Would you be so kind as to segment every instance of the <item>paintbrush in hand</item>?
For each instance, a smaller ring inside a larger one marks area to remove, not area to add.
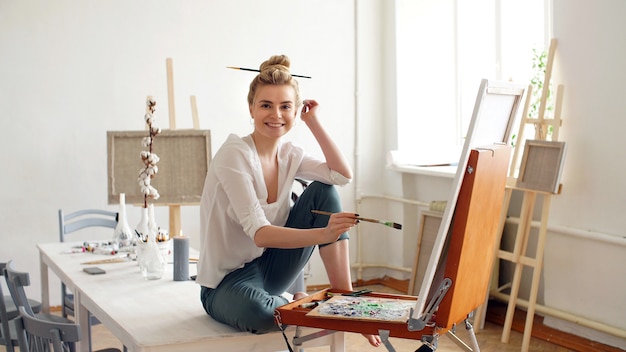
[[[401,230],[402,229],[402,225],[394,222],[378,220],[376,219],[366,218],[360,217],[356,217],[357,220],[380,224],[397,229]],[[330,215],[333,213],[331,212],[324,211],[318,210],[311,210],[312,213],[324,215]]]

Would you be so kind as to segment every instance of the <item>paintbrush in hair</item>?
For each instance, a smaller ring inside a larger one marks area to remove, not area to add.
[[[397,229],[401,230],[402,229],[402,225],[394,222],[386,221],[379,220],[375,219],[360,217],[356,217],[357,220],[380,224]],[[311,210],[312,213],[324,215],[330,215],[333,213],[331,212],[324,211],[318,210]]]
[[[227,68],[238,70],[248,71],[255,72],[259,72],[261,71],[257,69],[245,68],[239,67],[227,66]],[[291,74],[291,76],[295,77],[311,79],[311,77],[302,75]]]

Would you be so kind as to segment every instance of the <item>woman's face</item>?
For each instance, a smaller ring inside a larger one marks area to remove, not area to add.
[[[286,134],[293,126],[297,115],[296,97],[294,89],[289,85],[263,85],[258,88],[252,105],[249,107],[251,116],[254,120],[255,132],[267,138],[279,138]]]

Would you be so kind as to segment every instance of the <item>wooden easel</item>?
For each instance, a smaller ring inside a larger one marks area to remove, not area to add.
[[[167,58],[166,61],[167,81],[168,103],[168,107],[169,125],[171,130],[176,130],[176,124],[175,108],[174,89],[173,63],[171,58]],[[170,236],[177,236],[182,235],[181,224],[181,204],[169,204],[169,230]],[[196,98],[195,96],[190,96],[193,124],[193,129],[199,129],[199,121]]]
[[[483,294],[488,290],[490,270],[495,254],[498,220],[501,210],[500,205],[504,197],[507,171],[511,154],[510,146],[494,145],[471,150],[454,211],[454,221],[447,237],[448,243],[447,250],[440,260],[440,268],[433,282],[433,287],[445,288],[445,291],[437,290],[428,304],[434,308],[424,315],[424,320],[417,316],[407,322],[356,319],[348,321],[340,318],[312,316],[307,314],[311,309],[302,307],[303,304],[324,300],[326,296],[325,290],[278,308],[276,315],[282,324],[319,328],[334,331],[343,331],[372,334],[379,334],[389,351],[394,351],[386,339],[390,336],[418,340],[436,339],[441,335],[446,334],[460,347],[466,351],[477,351],[477,342],[473,341],[474,348],[468,346],[457,337],[453,329],[457,323],[465,321],[467,327],[469,314],[483,302]],[[408,300],[418,300],[415,296],[372,293],[367,296]]]
[[[559,85],[556,90],[554,117],[550,119],[545,119],[545,114],[552,69],[556,47],[556,39],[552,39],[550,44],[541,99],[537,118],[528,118],[528,109],[532,88],[528,87],[528,96],[523,113],[518,135],[518,143],[515,149],[509,172],[503,205],[503,209],[508,209],[513,191],[517,190],[523,192],[523,198],[515,240],[514,247],[511,252],[497,248],[489,295],[509,300],[501,341],[508,344],[516,305],[523,303],[518,297],[523,268],[528,266],[533,272],[529,298],[527,304],[527,314],[523,336],[522,351],[528,351],[529,347],[541,274],[549,214],[550,202],[553,193],[519,188],[516,184],[515,172],[519,161],[519,156],[525,128],[528,124],[535,125],[535,134],[534,139],[546,141],[548,129],[552,127],[551,138],[553,142],[557,140],[560,127],[562,122],[560,118],[563,94],[563,86]],[[541,215],[535,256],[526,255],[535,206],[537,202],[537,195],[542,196]],[[514,274],[511,282],[498,288],[498,268],[499,260],[505,260],[515,264]],[[499,222],[498,231],[500,241],[506,220],[510,218],[507,211],[503,211]],[[476,321],[484,321],[488,297],[484,304],[476,311]],[[510,294],[506,295],[501,291],[510,288]]]

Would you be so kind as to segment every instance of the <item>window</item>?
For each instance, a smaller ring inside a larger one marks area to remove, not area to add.
[[[403,152],[412,151],[419,158],[419,151],[427,151],[431,155],[436,149],[445,154],[459,150],[469,123],[481,79],[506,80],[527,84],[532,76],[532,65],[533,49],[545,51],[550,38],[550,0],[475,0],[471,1],[449,0],[396,0],[397,73],[398,149]]]

